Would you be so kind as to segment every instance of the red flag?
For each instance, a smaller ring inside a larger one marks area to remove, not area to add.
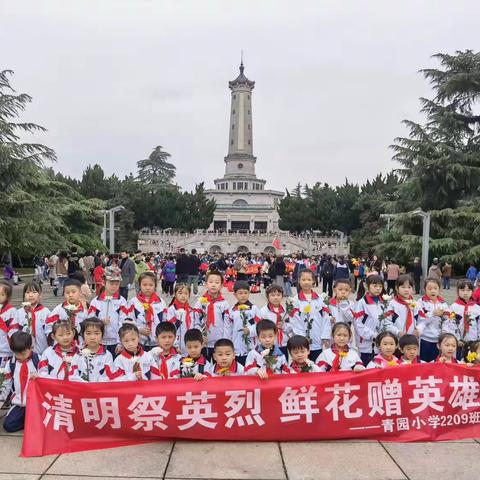
[[[281,245],[278,239],[279,238],[275,238],[272,243],[272,246],[277,250],[281,250]]]

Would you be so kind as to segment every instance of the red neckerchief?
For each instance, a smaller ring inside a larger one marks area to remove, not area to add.
[[[372,296],[367,292],[364,296],[364,299],[367,304],[376,304],[379,303],[374,301]]]
[[[160,354],[159,358],[160,364],[160,371],[164,379],[168,379],[169,377],[169,373],[167,361],[174,355],[178,354],[177,353],[176,349],[172,347],[168,355]]]
[[[468,333],[470,328],[469,322],[467,321],[468,307],[476,305],[476,303],[471,299],[467,302],[466,303],[463,299],[457,298],[456,302],[455,303],[464,307],[463,317],[464,327],[464,334]]]
[[[330,300],[329,304],[333,306],[337,306],[337,301],[336,297],[334,297]]]
[[[438,296],[436,299],[436,301],[434,301],[429,297],[426,295],[425,295],[422,297],[422,301],[424,301],[436,304],[436,303],[440,302],[444,302],[445,301],[442,297]]]
[[[64,353],[68,357],[73,357],[78,351],[77,346],[73,343],[69,351],[63,351],[61,346],[57,343],[53,349],[58,356],[62,359],[62,363],[58,370],[57,374],[57,378],[59,378],[59,375],[62,370],[64,371],[64,380],[68,380],[69,376],[69,365],[65,362],[64,357]]]
[[[1,319],[1,315],[12,308],[13,308],[13,306],[9,304],[5,304],[1,309],[0,312],[0,330],[5,331],[3,332],[8,333],[8,327],[4,319],[2,317]]]
[[[185,318],[186,328],[187,330],[191,328],[191,314],[192,308],[189,304],[188,302],[181,304],[178,300],[174,299],[173,305],[176,310],[180,309],[184,309],[185,311]]]
[[[64,302],[62,306],[67,313],[68,319],[70,319],[70,314],[73,318],[75,324],[76,322],[76,315],[80,312],[84,311],[84,309],[82,303],[80,302],[75,310],[70,311],[64,308],[70,304],[68,302]]]
[[[267,307],[269,311],[275,314],[276,315],[277,337],[278,345],[281,346],[283,345],[283,331],[281,327],[282,315],[285,311],[282,305],[279,305],[278,310],[278,312],[275,312],[273,305],[270,304],[272,303],[268,303]]]
[[[305,294],[301,289],[299,293],[298,292],[298,297],[300,301],[303,301],[310,302],[305,295]],[[317,294],[312,289],[311,291],[311,300],[314,300],[319,298]]]
[[[195,364],[200,365],[204,365],[206,364],[206,360],[204,356],[202,354],[196,361],[195,359]]]
[[[421,363],[421,362],[418,356],[417,357],[416,356],[414,360],[410,362],[408,360],[407,361],[403,355],[402,354],[401,360],[408,363],[413,364],[417,364]]]
[[[387,360],[382,354],[378,354],[374,359],[374,363],[375,363],[379,365],[385,365],[390,366],[387,364],[393,361],[398,365],[399,363],[400,365],[400,360],[394,355],[392,355],[392,360]]]
[[[33,308],[24,309],[28,317],[28,313],[29,311],[31,315],[31,319],[32,323],[31,322],[32,330],[32,335],[35,339],[36,335],[36,313],[44,308],[43,305],[39,304],[37,306],[32,309]]]
[[[135,354],[131,354],[131,353],[124,349],[122,351],[120,355],[128,359],[131,359],[136,356],[141,356],[145,353],[144,352],[143,348],[139,345],[138,344],[137,350]]]
[[[105,297],[107,296],[104,290],[98,297],[98,300],[105,301]],[[113,297],[111,298],[116,300],[120,298],[120,296],[119,292],[116,292],[115,294],[110,297]]]
[[[7,311],[13,308],[13,305],[12,305],[8,303],[6,304],[4,304],[2,308],[0,310],[0,315],[1,315]]]
[[[407,316],[405,330],[408,333],[409,330],[413,324],[413,317],[412,310],[407,302],[404,300],[398,295],[397,294],[394,298],[398,303],[404,306],[407,310]]]
[[[154,310],[151,303],[156,303],[160,302],[160,300],[155,292],[151,296],[148,301],[145,296],[141,293],[137,295],[137,299],[141,302],[144,309],[147,328],[153,333],[154,314]]]
[[[335,344],[332,347],[332,351],[335,355],[335,357],[332,363],[331,370],[329,371],[333,372],[337,372],[340,370],[340,366],[342,357],[341,357],[340,353],[349,351],[349,346],[347,345],[341,350],[339,350]]]
[[[236,360],[233,360],[233,361],[226,373],[236,373],[238,368]],[[221,368],[216,364],[215,365],[214,372],[217,373],[218,373]]]
[[[442,355],[440,355],[435,359],[435,363],[458,363],[457,359],[454,357],[451,358],[451,362],[440,362],[440,360],[442,357]]]
[[[26,392],[26,388],[28,381],[29,376],[28,363],[31,360],[32,356],[31,354],[28,358],[22,361],[18,360],[16,360],[21,366],[19,375],[20,385],[20,400],[23,401],[26,397],[25,398]]]
[[[220,293],[214,300],[208,292],[207,292],[202,296],[208,300],[207,313],[207,321],[206,323],[207,331],[210,327],[215,325],[215,302],[221,301],[225,300],[224,299]]]
[[[306,363],[302,364],[298,364],[296,361],[292,361],[290,365],[291,368],[297,373],[304,373],[306,372],[302,372],[302,366],[305,365],[306,365]]]

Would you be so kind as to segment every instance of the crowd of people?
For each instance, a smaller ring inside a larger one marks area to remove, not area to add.
[[[393,262],[384,264],[375,258],[367,261],[348,258],[310,258],[299,254],[289,258],[246,255],[200,255],[182,250],[175,256],[135,254],[132,259],[127,251],[116,255],[86,255],[82,258],[74,252],[48,257],[50,285],[63,299],[52,311],[42,305],[42,283],[46,286],[44,270],[23,286],[23,304],[11,305],[13,287],[6,279],[0,282],[0,362],[3,378],[0,399],[10,401],[11,407],[4,420],[4,430],[19,431],[24,425],[26,394],[29,380],[37,376],[76,382],[160,380],[183,377],[205,382],[210,376],[256,375],[263,380],[274,374],[291,373],[352,371],[426,362],[454,363],[462,361],[473,367],[480,363],[479,323],[480,319],[479,290],[469,278],[457,282],[457,299],[449,306],[440,296],[442,284],[438,276],[429,275],[423,284],[425,295],[414,301],[415,280]],[[251,300],[261,283],[265,287],[266,305],[260,308]],[[231,287],[235,300],[232,305],[223,297],[222,290]],[[191,304],[192,294],[204,282],[204,293]],[[313,289],[321,283],[325,292],[322,296]],[[159,295],[161,283],[167,302]],[[351,299],[357,282],[356,300]],[[293,284],[297,288],[294,296],[290,289]]]

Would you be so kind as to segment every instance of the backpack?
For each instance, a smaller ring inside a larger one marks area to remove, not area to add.
[[[325,262],[322,268],[322,276],[325,277],[329,277],[333,276],[333,266],[331,262]]]

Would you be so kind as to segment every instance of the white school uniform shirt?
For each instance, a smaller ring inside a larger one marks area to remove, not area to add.
[[[231,366],[226,372],[220,373],[220,367],[215,363],[211,363],[209,367],[208,373],[213,377],[222,376],[239,376],[244,375],[244,367],[238,362],[234,359]]]
[[[131,300],[128,306],[126,317],[134,320],[138,328],[147,328],[151,331],[149,336],[140,335],[140,342],[146,346],[155,346],[157,343],[155,332],[157,325],[163,321],[163,314],[166,307],[165,303],[155,292],[147,303],[146,299],[140,294],[138,295]],[[149,305],[146,310],[145,305]]]
[[[369,362],[366,368],[368,369],[379,368],[387,368],[389,367],[403,364],[402,360],[401,360],[395,356],[392,356],[391,365],[389,363],[381,354],[377,354],[373,359],[373,360]]]
[[[237,356],[245,356],[255,347],[257,334],[256,331],[256,325],[260,319],[260,313],[257,306],[248,301],[244,305],[247,309],[242,309],[243,305],[236,304],[230,309],[230,313],[233,323],[232,341],[234,344],[234,351]],[[244,319],[249,330],[247,343],[245,337],[243,332],[244,324]]]
[[[114,380],[124,374],[120,371],[116,372],[114,367],[113,358],[110,352],[102,345],[101,345],[96,353],[88,356],[84,354],[86,349],[82,350],[73,357],[71,369],[72,374],[70,378],[71,381],[86,382],[105,382]]]
[[[182,355],[187,355],[187,351],[184,339],[186,331],[193,328],[198,328],[197,322],[197,318],[195,314],[195,310],[187,303],[183,304],[175,300],[164,312],[163,321],[167,321],[175,324],[176,330],[176,337],[175,346]]]
[[[115,374],[118,375],[115,379],[117,381],[136,381],[137,377],[134,371],[135,364],[138,363],[142,376],[142,380],[151,380],[151,369],[154,364],[153,357],[149,352],[145,352],[141,346],[139,346],[134,356],[128,351],[124,350],[114,359],[114,366]],[[119,371],[122,374],[118,374]]]
[[[293,300],[294,309],[291,313],[291,317],[290,321],[292,329],[294,335],[303,335],[311,341],[311,350],[321,350],[323,347],[323,341],[331,339],[331,324],[326,307],[322,299],[313,290],[311,293],[311,299],[307,298],[302,290]],[[310,310],[308,313],[306,310]]]
[[[317,360],[317,365],[319,366],[320,370],[324,372],[331,371],[338,354],[338,365],[334,371],[349,371],[353,370],[355,366],[364,366],[358,353],[355,349],[347,347],[343,356],[334,345],[332,348],[325,349],[319,356]]]
[[[316,364],[313,362],[309,361],[309,363],[302,365],[297,364],[296,362],[292,360],[288,364],[289,373],[295,374],[302,373],[317,373],[322,371],[320,367]]]
[[[471,342],[479,339],[479,330],[478,325],[480,318],[480,306],[476,304],[473,300],[466,302],[459,298],[450,306],[450,312],[455,313],[455,319],[450,319],[444,322],[443,327],[444,331],[454,334],[459,341],[464,341]]]
[[[32,335],[34,352],[40,355],[45,351],[48,346],[46,331],[46,322],[51,313],[48,308],[40,304],[35,307],[26,309],[22,307],[17,310],[17,318],[20,329],[21,330]]]
[[[74,356],[79,352],[78,348],[75,343],[68,351],[63,351],[60,345],[56,344],[47,348],[40,357],[40,361],[38,367],[38,372],[41,377],[58,379],[61,380],[69,380],[72,374],[71,368]]]
[[[210,373],[211,365],[202,354],[198,359],[195,360],[190,357],[186,356],[182,357],[179,362],[180,378],[185,378],[192,377],[196,374],[202,374],[207,376],[211,376]]]
[[[391,299],[385,313],[385,324],[386,330],[399,337],[402,332],[409,334],[413,334],[416,327],[418,315],[421,311],[413,298],[405,301],[398,296]]]
[[[17,320],[17,311],[11,304],[4,304],[0,310],[0,367],[4,366],[9,358],[13,355],[10,348],[9,341],[9,337],[19,330],[19,326]]]
[[[205,293],[202,297],[199,298],[194,307],[196,319],[196,323],[202,331],[206,333],[207,339],[207,348],[213,348],[216,341],[222,338],[232,339],[233,329],[233,322],[230,316],[228,303],[220,294],[214,301],[209,294]],[[210,305],[213,305],[213,317],[209,318],[208,312],[211,311]]]
[[[88,310],[88,316],[93,316],[98,318],[104,322],[104,327],[105,329],[102,342],[106,345],[116,345],[120,343],[118,335],[118,331],[123,322],[127,317],[127,303],[125,299],[117,293],[111,297],[107,297],[103,291],[102,293],[93,299]],[[110,318],[109,323],[106,323],[107,318]]]
[[[151,369],[151,379],[154,380],[176,378],[180,378],[180,362],[181,356],[174,347],[173,347],[168,355],[162,355],[160,347],[156,347],[149,352],[152,355],[153,361]]]
[[[247,355],[244,371],[246,375],[256,375],[258,370],[262,368],[266,368],[267,366],[266,362],[262,353],[265,349],[260,345],[255,349],[250,351]],[[273,373],[268,368],[266,372],[274,374],[290,373],[286,358],[282,353],[276,345],[274,348],[274,354],[276,358],[276,361],[273,367]]]
[[[69,314],[68,306],[70,305],[66,302],[62,302],[64,303],[58,305],[51,311],[51,315],[47,318],[46,323],[45,331],[47,336],[48,337],[52,331],[53,324],[57,321],[62,320],[70,320],[74,329],[76,329],[79,334],[80,330],[80,325],[88,316],[88,311],[84,309],[81,303],[73,310]]]
[[[33,353],[29,359],[24,362],[20,362],[14,356],[7,362],[6,371],[0,393],[0,402],[4,402],[12,391],[11,402],[12,406],[26,406],[27,391],[28,387],[30,374],[37,373],[39,358],[37,354]],[[26,370],[22,376],[22,369],[23,365],[26,365]]]
[[[418,301],[419,309],[424,314],[419,314],[417,328],[420,332],[420,338],[426,342],[437,343],[440,335],[442,332],[442,327],[446,317],[448,317],[449,309],[448,305],[442,297],[437,297],[437,301],[433,302],[429,297],[425,295]],[[441,309],[445,311],[444,318],[433,315],[433,311],[438,309]]]
[[[380,323],[380,316],[384,314],[386,306],[382,299],[378,296],[378,303],[371,297],[369,293],[367,293],[355,304],[354,315],[354,322],[353,322],[355,333],[356,345],[360,353],[372,353],[374,349],[374,340],[378,334]]]
[[[259,314],[260,319],[267,319],[272,321],[277,327],[277,344],[281,347],[286,347],[288,340],[293,332],[290,315],[286,311],[284,307],[280,304],[278,311],[275,311],[273,306],[269,303],[260,309]]]
[[[353,310],[355,306],[355,302],[351,300],[343,300],[339,302],[335,297],[330,300],[328,305],[326,307],[326,313],[334,318],[336,324],[337,323],[342,322],[351,325],[354,319],[354,315]]]

